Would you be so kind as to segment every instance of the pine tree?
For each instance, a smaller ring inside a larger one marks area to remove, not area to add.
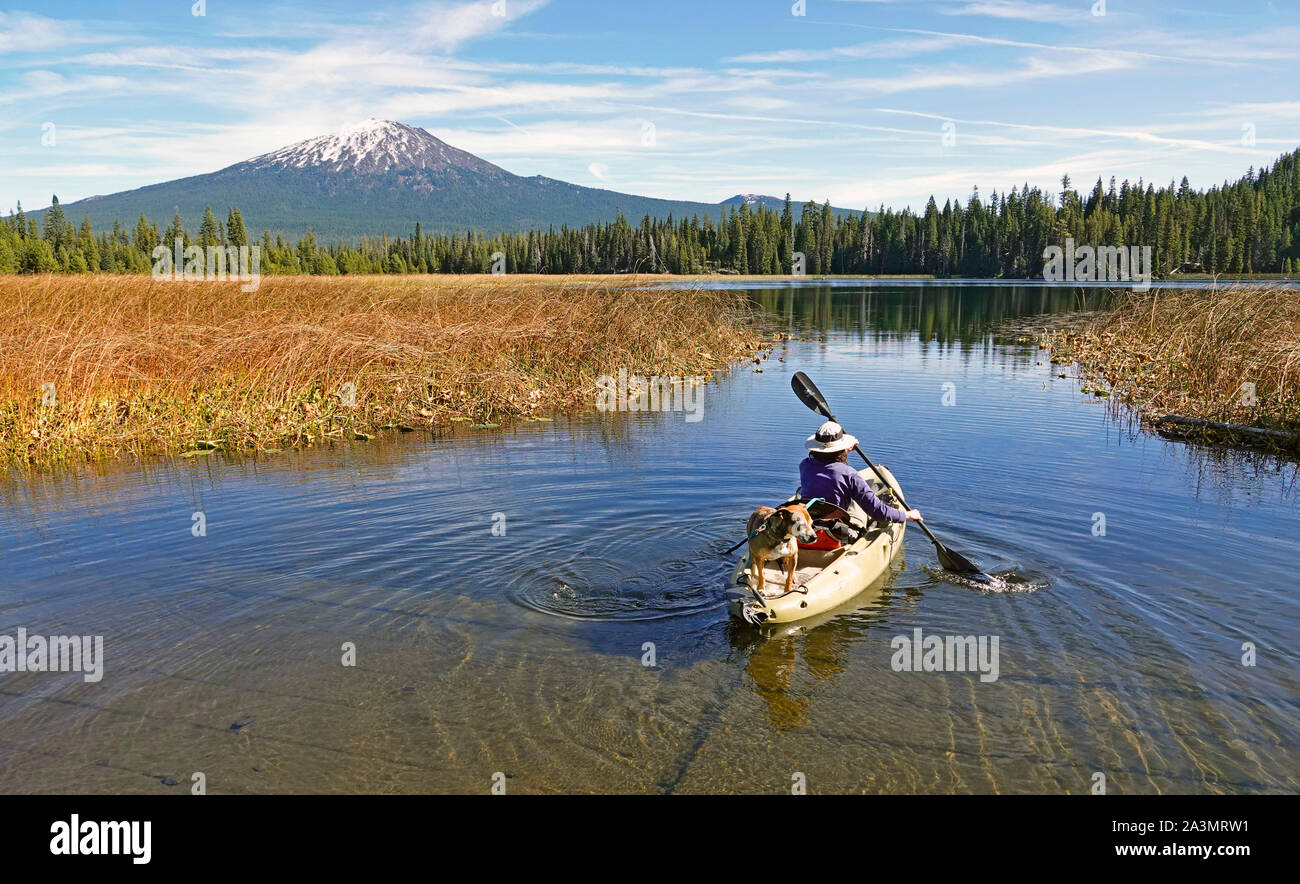
[[[52,197],[52,206],[45,212],[43,238],[50,246],[53,253],[57,253],[66,244],[68,223],[56,195]]]
[[[226,226],[226,233],[229,244],[236,247],[248,245],[247,232],[239,209],[232,207],[229,211]]]
[[[792,255],[795,250],[794,233],[794,224],[790,192],[786,192],[782,213],[780,219],[780,231],[782,247],[780,251],[780,257],[782,272],[789,273],[791,268]]]
[[[201,248],[215,247],[221,245],[221,231],[217,220],[210,206],[207,206],[200,227],[196,244]]]
[[[89,217],[84,217],[79,232],[77,240],[77,248],[88,270],[98,270],[100,262],[99,249],[95,239]]]
[[[153,250],[160,244],[160,238],[155,227],[149,223],[142,212],[135,228],[133,236],[133,244],[137,251],[151,257]]]
[[[163,243],[170,250],[174,249],[176,241],[180,240],[183,248],[189,245],[189,238],[188,234],[183,226],[181,213],[177,212],[174,216],[173,222],[164,235]]]

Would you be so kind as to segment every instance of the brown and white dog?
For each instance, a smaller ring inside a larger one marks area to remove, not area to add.
[[[748,541],[751,560],[756,574],[756,593],[761,597],[763,593],[765,560],[773,558],[783,559],[786,573],[785,593],[789,593],[792,588],[797,562],[799,542],[811,543],[817,539],[811,516],[804,504],[788,504],[776,509],[765,506],[758,507],[747,520],[746,530],[750,536]]]

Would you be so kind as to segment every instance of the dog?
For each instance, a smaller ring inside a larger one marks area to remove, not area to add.
[[[799,542],[811,543],[817,539],[811,516],[804,504],[787,504],[777,509],[765,506],[758,507],[747,520],[746,526],[750,556],[756,573],[757,595],[763,597],[764,573],[765,560],[773,558],[784,560],[786,574],[785,593],[789,593],[792,589],[797,562]]]

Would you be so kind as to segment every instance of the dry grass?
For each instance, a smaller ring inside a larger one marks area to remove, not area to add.
[[[1053,331],[1043,341],[1053,349],[1053,362],[1078,361],[1088,380],[1095,384],[1103,382],[1120,401],[1139,407],[1147,419],[1173,414],[1206,420],[1300,433],[1300,291],[1276,288],[1225,287],[1205,290],[1153,291],[1127,296],[1122,302],[1081,329]],[[1243,384],[1254,384],[1257,404],[1244,403]]]
[[[166,283],[139,276],[0,277],[0,461],[32,465],[205,449],[264,450],[366,436],[378,430],[539,416],[547,411],[592,403],[594,378],[625,366],[633,374],[700,375],[759,345],[753,317],[737,293],[634,289],[632,279],[588,281],[550,277],[266,277],[256,293],[241,292],[238,283]],[[52,383],[56,404],[42,404],[42,388]],[[355,406],[345,404],[348,383],[355,385]]]

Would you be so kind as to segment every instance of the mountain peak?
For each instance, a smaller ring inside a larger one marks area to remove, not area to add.
[[[395,121],[370,118],[332,133],[305,140],[249,160],[246,165],[254,169],[278,169],[317,170],[334,173],[374,174],[418,170],[439,170],[453,168],[491,174],[503,171],[473,155],[450,146],[423,129]]]
[[[613,220],[621,212],[625,218],[716,217],[739,201],[782,211],[782,199],[742,193],[721,204],[658,199],[581,186],[541,176],[521,177],[443,142],[422,128],[398,121],[370,118],[328,134],[311,138],[216,171],[62,205],[67,217],[88,216],[95,228],[111,227],[115,220],[147,217],[163,221],[177,214],[192,224],[210,207],[219,212],[230,205],[239,207],[248,228],[296,238],[308,228],[323,240],[353,241],[382,233],[405,236],[419,223],[426,232],[476,231],[490,233],[536,230],[565,225],[572,227]],[[795,203],[796,218],[803,206]]]

